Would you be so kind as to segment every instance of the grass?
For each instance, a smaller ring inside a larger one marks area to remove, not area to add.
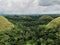
[[[3,30],[7,30],[13,28],[14,26],[11,22],[7,21],[9,20],[5,18],[6,17],[0,16],[0,31]]]
[[[48,28],[57,28],[58,25],[59,27],[60,23],[60,17],[58,17],[54,19],[45,26]]]

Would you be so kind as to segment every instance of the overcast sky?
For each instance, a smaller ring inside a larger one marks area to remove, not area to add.
[[[9,14],[60,14],[60,0],[0,0],[0,13]]]

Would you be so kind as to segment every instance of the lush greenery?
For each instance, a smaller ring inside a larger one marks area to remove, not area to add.
[[[58,16],[52,15],[37,15],[39,16],[35,15],[23,16],[18,16],[14,15],[16,16],[3,16],[6,18],[12,23],[14,24],[14,28],[10,30],[2,31],[0,31],[0,45],[60,45],[60,18],[58,14]],[[4,24],[4,23],[3,22],[3,24]]]

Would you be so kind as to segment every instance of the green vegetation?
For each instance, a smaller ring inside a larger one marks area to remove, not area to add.
[[[38,16],[35,15],[35,16],[34,15],[32,16],[30,14],[29,16],[17,16],[15,15],[15,16],[4,16],[5,17],[1,16],[2,17],[0,20],[2,20],[0,24],[2,23],[2,25],[5,25],[6,23],[7,27],[4,27],[4,28],[6,28],[6,30],[5,29],[3,29],[3,27],[2,26],[0,26],[2,28],[2,30],[5,30],[4,32],[3,31],[0,31],[0,45],[60,45],[60,16],[58,15],[58,16],[55,16],[55,15],[38,15]],[[11,29],[8,29],[8,28],[11,28]],[[2,19],[2,18],[4,18]],[[4,22],[6,22],[4,23]],[[6,21],[5,20],[6,20]],[[9,26],[10,25],[10,26]],[[1,30],[1,29],[0,29]],[[7,30],[8,29],[8,30]]]
[[[60,25],[60,17],[59,17],[57,18],[56,18],[53,20],[48,24],[47,25],[46,27],[49,28],[58,28],[56,27]]]
[[[48,23],[52,20],[54,19],[50,16],[46,15],[42,16],[39,18],[40,23],[43,24],[47,24]]]
[[[5,18],[6,17],[0,16],[0,31],[5,30],[6,30],[10,29],[14,27],[14,25]]]

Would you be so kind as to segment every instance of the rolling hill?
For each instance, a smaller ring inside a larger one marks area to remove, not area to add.
[[[57,28],[60,24],[60,17],[58,17],[54,19],[45,26],[48,28]]]
[[[10,22],[8,20],[8,19],[4,18],[6,17],[0,16],[0,31],[2,30],[6,30],[11,29],[15,26]]]

